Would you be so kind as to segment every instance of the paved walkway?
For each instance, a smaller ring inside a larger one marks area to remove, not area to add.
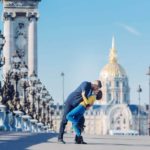
[[[64,138],[67,143],[65,144],[58,144],[57,141],[57,134],[43,133],[34,134],[28,133],[11,133],[7,132],[9,133],[0,133],[0,150],[135,150],[150,150],[150,137],[146,136],[94,136],[84,135],[84,140],[89,143],[86,145],[80,145],[74,144],[74,140],[73,135],[65,135],[65,138]]]

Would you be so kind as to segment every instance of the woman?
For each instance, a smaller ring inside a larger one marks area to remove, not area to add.
[[[97,92],[93,92],[93,94],[87,99],[85,95],[85,92],[82,92],[82,96],[83,100],[80,104],[67,114],[66,119],[67,117],[67,120],[71,121],[73,126],[73,128],[76,134],[77,140],[78,141],[77,144],[86,144],[85,142],[81,142],[84,140],[82,140],[81,131],[78,125],[79,123],[80,118],[83,117],[84,114],[86,110],[87,109],[93,105],[95,101],[96,100],[100,100],[102,97],[102,91],[100,90]]]

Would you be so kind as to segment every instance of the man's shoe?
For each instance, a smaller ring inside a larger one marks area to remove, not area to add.
[[[66,142],[62,139],[58,139],[58,143],[61,144],[66,144]]]

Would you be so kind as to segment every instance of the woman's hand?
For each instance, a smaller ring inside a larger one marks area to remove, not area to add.
[[[82,91],[81,95],[84,96],[85,96],[85,91]]]

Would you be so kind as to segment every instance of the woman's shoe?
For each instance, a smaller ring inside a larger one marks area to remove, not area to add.
[[[75,139],[75,144],[87,144],[87,143],[83,141],[83,137],[81,136],[76,136]]]

